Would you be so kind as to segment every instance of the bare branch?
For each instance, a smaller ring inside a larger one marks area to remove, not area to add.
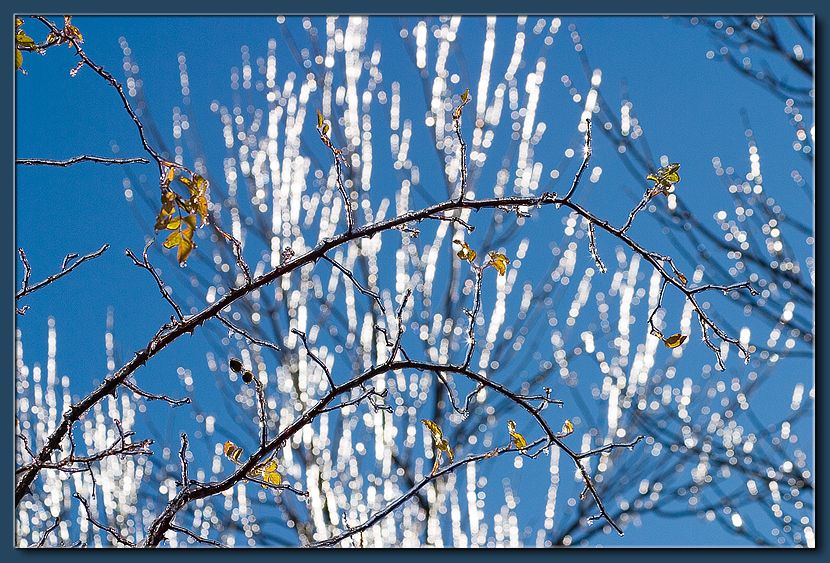
[[[591,450],[590,450],[577,454],[577,459],[582,459],[593,456],[620,448],[629,448],[631,449],[645,437],[639,434],[634,440],[624,443],[610,443]]]
[[[382,302],[378,294],[366,288],[356,280],[353,273],[338,262],[323,254],[322,258],[334,266],[348,278],[362,294],[372,298],[376,303],[382,313],[386,312]]]
[[[590,119],[586,119],[586,126],[585,143],[583,151],[583,159],[570,188],[562,200],[568,202],[575,191],[578,185],[592,155],[591,121]]]
[[[429,474],[407,491],[391,501],[382,509],[378,511],[365,521],[355,526],[348,526],[346,532],[312,544],[308,546],[314,548],[335,546],[354,535],[369,529],[404,503],[413,497],[424,487],[431,482],[469,463],[489,459],[513,451],[519,450],[512,446],[505,446],[487,452],[471,455],[457,461],[442,469]],[[544,440],[540,439],[528,446],[534,446]]]
[[[607,269],[600,257],[596,246],[595,233],[593,223],[589,222],[588,230],[589,240],[589,249],[594,260],[598,268],[601,273],[606,273]]]
[[[31,166],[36,165],[64,167],[83,162],[88,162],[101,163],[106,165],[119,164],[119,165],[136,163],[145,164],[151,162],[144,158],[117,158],[103,157],[91,155],[81,155],[65,160],[54,160],[34,158],[20,159],[16,159],[16,164]]]
[[[40,548],[44,547],[45,543],[50,535],[59,525],[61,521],[60,515],[54,519],[55,520],[53,524],[43,532],[43,534],[38,542],[35,547]]]
[[[113,528],[102,524],[93,517],[87,500],[78,493],[74,493],[73,496],[81,502],[86,511],[86,518],[91,524],[112,536],[117,542],[130,547],[136,547],[136,544],[122,535]]]
[[[300,338],[309,357],[318,365],[319,365],[324,372],[329,382],[330,388],[333,390],[337,388],[333,380],[329,369],[321,359],[315,354],[311,350],[308,344],[306,333],[295,329],[291,329],[291,332]]]
[[[245,330],[235,325],[221,314],[217,314],[216,318],[223,324],[233,332],[239,334],[254,344],[277,351],[281,351],[281,348],[275,344],[255,337]]]
[[[176,407],[187,404],[191,404],[191,397],[186,397],[182,399],[175,399],[163,394],[154,394],[139,388],[137,384],[127,378],[121,383],[136,394],[149,400],[160,400],[169,403],[172,407]]]
[[[29,281],[31,269],[23,249],[19,247],[18,252],[23,263],[24,267],[24,277],[21,289],[16,293],[15,298],[17,300],[49,285],[68,274],[81,264],[100,256],[109,248],[109,244],[104,244],[100,249],[79,258],[69,266],[66,265],[73,255],[69,255],[64,261],[60,271],[33,285],[29,285]],[[77,257],[76,253],[73,257]]]
[[[179,452],[179,456],[181,465],[181,483],[184,488],[188,488],[190,481],[188,475],[188,466],[187,455],[188,439],[186,433],[182,432],[181,435],[181,447]]]
[[[169,525],[171,530],[181,533],[193,539],[198,542],[220,548],[227,548],[229,547],[217,541],[206,538],[199,536],[192,531],[186,528],[173,524]]]
[[[172,307],[176,313],[180,322],[184,317],[182,311],[175,302],[165,286],[163,282],[153,266],[149,262],[147,254],[149,248],[153,243],[152,239],[146,243],[143,252],[143,261],[139,261],[130,249],[125,249],[125,254],[132,260],[135,265],[148,271],[152,276],[156,282],[160,292],[163,297]]]

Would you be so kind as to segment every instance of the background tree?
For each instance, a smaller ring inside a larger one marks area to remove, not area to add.
[[[178,55],[181,102],[173,111],[172,136],[154,117],[133,50],[122,38],[125,77],[119,80],[87,56],[76,27],[36,17],[53,35],[42,44],[18,44],[23,53],[68,43],[82,70],[115,89],[155,172],[125,166],[124,194],[150,242],[155,227],[163,238],[126,258],[144,272],[144,291],[161,291],[162,326],[134,357],[118,346],[112,313],[106,330],[107,376],[87,393],[70,390],[71,377],[57,378],[55,321],[49,325],[46,376],[23,360],[23,335],[18,329],[18,540],[20,545],[208,543],[231,545],[541,545],[582,543],[653,514],[668,518],[697,514],[755,543],[810,543],[812,482],[804,446],[795,439],[810,408],[811,388],[800,382],[767,421],[750,406],[791,356],[769,346],[762,363],[744,366],[742,355],[757,347],[748,326],[719,312],[733,299],[758,302],[746,280],[774,292],[739,268],[726,276],[716,260],[666,252],[681,233],[713,231],[682,208],[684,181],[667,181],[669,161],[648,156],[637,174],[632,205],[602,206],[589,189],[601,176],[599,139],[631,125],[613,123],[594,68],[582,93],[566,74],[561,81],[582,110],[552,109],[542,96],[550,49],[567,29],[578,54],[585,52],[575,26],[557,18],[376,20],[398,28],[400,54],[410,58],[409,83],[390,78],[403,67],[388,45],[370,45],[373,18],[281,19],[279,39],[242,51],[241,66],[231,71],[231,102],[213,102],[227,154],[218,158],[200,133],[209,126],[196,118],[187,57]],[[546,116],[567,111],[575,131],[558,166],[547,162],[552,147]],[[162,365],[167,348],[176,356],[178,383],[163,378],[154,393],[137,386],[140,375]],[[94,159],[129,165],[139,158],[85,156],[58,162],[62,167]],[[660,240],[637,234],[653,218],[666,223]],[[529,483],[545,483],[546,498],[525,499],[520,492]],[[758,304],[788,322],[778,294]],[[495,51],[496,29],[507,31],[510,50]],[[563,228],[551,235],[549,217],[562,216]],[[27,260],[20,300],[31,291]],[[93,255],[63,262],[60,274]],[[408,89],[413,70],[423,89]],[[132,440],[135,430],[154,439]]]

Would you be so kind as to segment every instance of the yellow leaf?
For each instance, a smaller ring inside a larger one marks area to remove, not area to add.
[[[230,441],[226,441],[223,448],[224,454],[229,460],[236,464],[240,464],[240,458],[243,452],[242,448],[237,447],[234,443]]]
[[[506,255],[492,251],[489,254],[490,262],[496,269],[499,273],[499,275],[505,275],[507,268],[507,266],[510,262]]]
[[[676,272],[677,277],[682,284],[685,285],[687,284],[687,280],[686,276],[679,272]]]
[[[461,100],[462,104],[466,104],[468,102],[469,98],[469,88],[468,88],[462,93],[461,98]]]
[[[181,176],[179,179],[180,182],[185,185],[192,189],[191,187],[193,183],[192,179],[190,178],[185,176]]]
[[[680,163],[673,163],[667,166],[659,168],[656,173],[649,174],[646,178],[647,180],[655,182],[655,188],[659,188],[665,193],[674,184],[680,181],[680,177],[678,171],[680,167]]]
[[[524,450],[527,446],[526,440],[520,433],[516,432],[516,426],[514,421],[509,420],[507,424],[509,433],[516,448],[520,450]]]
[[[16,18],[15,21],[15,26],[16,28],[22,26],[24,22],[21,18]]]
[[[184,266],[185,265],[189,255],[195,246],[191,239],[185,238],[187,237],[182,237],[180,242],[179,242],[177,254],[177,259],[180,265]]]
[[[186,230],[188,230],[192,232],[196,225],[196,217],[191,215],[187,216],[186,215],[183,219],[184,223],[187,225]],[[192,233],[190,234],[191,238],[192,238]]]
[[[203,196],[198,196],[195,201],[195,210],[199,215],[201,219],[203,225],[207,222],[208,212],[208,203],[207,198]]]
[[[64,16],[64,31],[70,35],[75,37],[79,43],[83,43],[83,37],[79,31],[78,28],[71,24],[72,16],[66,15],[68,16]]]
[[[453,243],[461,246],[461,248],[456,254],[460,259],[473,263],[477,255],[475,251],[471,249],[467,243],[456,239]]]
[[[435,422],[425,419],[420,420],[431,432],[436,449],[446,452],[451,463],[454,459],[454,455],[451,447],[448,441],[443,438],[443,434],[441,429]],[[436,468],[438,463],[436,458]]]
[[[163,246],[168,249],[172,248],[180,244],[182,239],[181,234],[178,230],[174,232],[170,233],[163,243]]]
[[[328,123],[325,123],[322,127],[322,135],[325,136],[328,134],[330,127]]]
[[[567,420],[563,423],[561,433],[566,436],[571,434],[574,430],[574,428],[573,423],[569,420],[571,419],[565,419]]]
[[[23,61],[22,53],[19,49],[15,49],[15,69],[21,69]]]
[[[671,348],[676,348],[682,344],[687,338],[687,336],[679,333],[666,337],[663,341],[666,347]]]
[[[280,485],[282,482],[282,477],[277,471],[277,460],[272,459],[255,467],[247,473],[248,477],[254,478],[257,477],[264,481],[263,488],[267,488],[267,484],[276,485]]]
[[[323,126],[324,118],[322,113],[318,110],[317,111],[317,127],[318,129],[322,127]]]
[[[21,46],[30,47],[35,44],[34,40],[21,30],[18,30],[15,38],[17,45]]]
[[[172,230],[177,230],[179,227],[181,223],[181,219],[177,218],[173,218],[165,225],[164,226],[165,229]]]
[[[171,184],[173,180],[175,175],[175,171],[173,167],[169,167],[164,173],[162,179],[160,183],[162,188],[167,188]]]
[[[277,468],[278,464],[274,459],[270,461],[265,463],[262,467],[262,479],[267,483],[274,485],[279,485],[282,483],[282,479],[281,475],[277,472]]]
[[[191,191],[191,195],[199,196],[203,195],[206,191],[208,186],[208,181],[203,177],[197,174],[193,174],[193,183],[189,186]]]
[[[69,35],[74,36],[78,43],[83,43],[84,39],[77,27],[70,25],[66,29]]]
[[[172,220],[175,212],[174,208],[170,207],[163,207],[160,211],[157,217],[156,222],[154,227],[156,231],[158,231],[166,228],[167,224]]]
[[[443,440],[436,446],[441,450],[445,451],[447,454],[450,462],[454,462],[454,454],[447,440]]]
[[[435,439],[438,440],[442,439],[443,436],[441,428],[434,422],[426,419],[422,419],[421,421],[430,431]]]

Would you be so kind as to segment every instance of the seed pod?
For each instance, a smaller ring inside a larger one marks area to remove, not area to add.
[[[235,358],[231,358],[229,361],[229,366],[231,370],[237,373],[241,372],[243,368],[243,364],[240,360]]]
[[[253,380],[254,376],[254,374],[249,370],[245,370],[242,374],[242,379],[245,384],[249,383]]]

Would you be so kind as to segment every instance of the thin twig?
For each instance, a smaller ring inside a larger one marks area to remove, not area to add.
[[[92,517],[91,511],[87,500],[78,493],[77,492],[72,495],[83,504],[87,514],[87,519],[91,524],[112,536],[117,542],[130,547],[136,547],[136,544],[123,536],[113,528],[102,524]]]
[[[592,256],[598,268],[601,273],[606,273],[607,269],[600,257],[597,248],[596,244],[594,227],[592,222],[589,222],[588,230],[589,240],[589,249]]]
[[[385,314],[386,312],[385,308],[378,294],[366,288],[356,279],[351,271],[338,262],[323,254],[322,258],[337,268],[341,272],[355,285],[359,292],[373,299],[378,306],[381,312]]]
[[[583,159],[570,188],[562,200],[568,202],[575,191],[578,185],[592,155],[591,121],[590,119],[586,119],[586,127],[585,142],[583,152]]]
[[[143,252],[143,261],[139,261],[130,249],[125,249],[125,254],[131,259],[135,265],[146,270],[151,274],[155,281],[163,298],[170,304],[176,313],[180,321],[183,320],[184,316],[180,308],[173,299],[160,277],[153,266],[149,262],[147,253],[149,248],[154,242],[151,238],[145,246]]]
[[[172,407],[176,407],[191,403],[192,402],[190,397],[186,397],[182,399],[175,399],[163,394],[154,394],[146,391],[140,388],[134,382],[127,379],[121,383],[136,394],[149,400],[160,400],[169,403]]]
[[[86,162],[90,162],[101,163],[106,165],[119,164],[131,164],[135,163],[146,164],[151,161],[141,157],[133,158],[117,158],[103,157],[91,155],[81,155],[65,160],[54,160],[34,158],[16,159],[16,164],[31,166],[36,165],[66,167],[77,163]]]
[[[181,447],[179,452],[179,456],[181,465],[181,482],[183,487],[185,488],[189,487],[188,465],[187,457],[188,439],[186,433],[182,432],[180,436],[181,438]]]
[[[216,318],[233,332],[239,334],[254,344],[277,351],[281,351],[281,348],[274,343],[257,338],[253,336],[247,331],[235,325],[222,315],[217,313]]]
[[[19,247],[18,252],[23,263],[24,267],[24,277],[22,287],[15,295],[15,299],[18,300],[54,282],[73,271],[76,267],[85,262],[101,256],[109,247],[108,243],[104,245],[96,251],[83,256],[78,259],[67,267],[68,258],[64,260],[63,265],[60,271],[33,285],[29,285],[29,281],[31,269],[23,249]]]
[[[300,338],[308,355],[316,364],[322,368],[329,382],[331,389],[333,390],[337,388],[332,378],[330,371],[323,361],[315,354],[311,350],[308,344],[306,333],[292,328],[291,332]]]
[[[215,547],[222,548],[227,548],[229,547],[217,541],[206,538],[199,536],[192,531],[186,528],[173,524],[169,525],[171,530],[181,533],[191,538],[200,543],[211,545]]]
[[[60,515],[55,518],[54,523],[48,528],[45,531],[38,542],[35,547],[40,548],[44,546],[46,541],[51,533],[58,527],[61,521]]]

